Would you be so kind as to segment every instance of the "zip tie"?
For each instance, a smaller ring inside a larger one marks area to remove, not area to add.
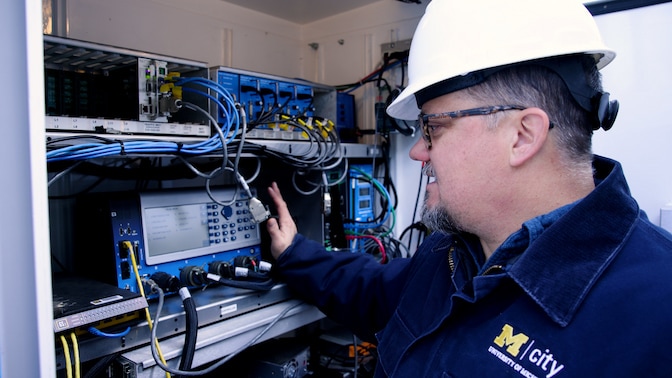
[[[120,144],[121,152],[120,150],[120,155],[126,155],[125,146],[123,140],[115,140]]]

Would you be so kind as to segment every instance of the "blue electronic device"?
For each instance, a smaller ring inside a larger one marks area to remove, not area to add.
[[[355,224],[363,226],[368,223],[373,222],[375,218],[374,207],[374,188],[372,182],[364,175],[373,176],[373,169],[371,165],[360,164],[350,166],[348,181],[349,186],[347,198],[348,214],[348,218],[355,222]],[[354,239],[349,241],[349,247],[352,252],[364,252],[364,242],[360,239]]]
[[[349,218],[359,223],[371,222],[375,219],[374,210],[374,190],[373,185],[370,181],[365,179],[363,172],[371,178],[373,174],[371,165],[352,165],[349,174]],[[355,166],[359,170],[353,169]]]
[[[357,132],[355,112],[355,100],[354,95],[340,92],[337,95],[337,112],[336,125],[341,142],[350,143],[357,142]]]
[[[133,292],[139,291],[130,254],[134,255],[140,277],[147,278],[158,271],[179,277],[184,267],[196,266],[205,269],[212,263],[231,263],[236,258],[242,256],[259,260],[261,256],[259,229],[249,212],[249,197],[243,193],[238,193],[238,198],[229,205],[221,205],[212,200],[203,189],[121,194],[97,196],[83,203],[79,212],[80,216],[79,228],[83,230],[78,249],[78,266],[83,272]],[[212,194],[220,204],[229,201],[236,194],[233,188],[211,190]]]
[[[211,68],[211,75],[221,87],[230,93],[245,111],[248,124],[248,138],[295,140],[303,140],[307,139],[303,129],[292,125],[290,121],[296,122],[299,117],[306,120],[310,117],[319,116],[323,118],[333,118],[332,110],[325,114],[315,114],[317,102],[323,105],[329,103],[328,94],[336,91],[331,88],[320,86],[317,92],[315,84],[298,80],[222,67]],[[227,115],[217,114],[218,122],[223,123]],[[317,95],[321,100],[315,99]]]

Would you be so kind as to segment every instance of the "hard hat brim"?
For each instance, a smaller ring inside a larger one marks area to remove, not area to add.
[[[437,82],[417,82],[406,87],[388,107],[387,112],[391,117],[402,120],[416,120],[420,110],[416,96],[420,92],[432,86],[445,82],[455,81],[449,89],[437,92],[443,95],[466,88],[479,83],[489,75],[499,70],[501,67],[486,67],[484,69],[456,76]],[[607,65],[615,58],[616,54],[613,50],[604,49],[598,51],[580,52],[580,54],[592,55],[596,61],[597,68],[600,69]],[[528,64],[535,60],[527,60],[529,61],[517,62],[501,66],[522,65]],[[482,77],[477,80],[465,79],[480,73]],[[422,98],[421,102],[422,104],[432,98]],[[556,58],[554,56],[547,58]]]

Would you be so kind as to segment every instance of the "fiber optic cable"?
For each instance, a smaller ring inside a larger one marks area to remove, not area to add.
[[[71,364],[72,364],[70,353],[70,350],[67,341],[63,335],[60,335],[60,339],[62,344],[65,360],[66,377],[68,378],[72,378],[73,377],[72,372],[72,368]]]
[[[110,333],[102,331],[94,327],[89,327],[87,330],[92,334],[100,337],[113,338],[118,338],[123,337],[129,334],[131,330],[130,326],[123,331],[118,333]]]
[[[77,338],[74,332],[70,332],[72,333],[70,335],[73,347],[74,362],[75,370],[75,378],[80,378],[80,361],[79,348],[77,340]]]
[[[135,258],[135,252],[132,244],[128,241],[124,241],[124,245],[128,250],[137,284],[139,289],[139,293],[144,297],[146,297],[143,286],[144,286],[140,277],[137,262]],[[165,364],[165,360],[161,351],[158,339],[152,338],[151,342],[152,344],[156,343],[156,347],[158,355],[161,361]],[[145,314],[149,329],[153,332],[153,325],[149,311],[149,310],[146,306],[145,310]],[[171,376],[169,372],[166,372],[166,378],[170,378]]]

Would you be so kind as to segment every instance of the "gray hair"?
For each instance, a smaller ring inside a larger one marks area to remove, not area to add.
[[[573,99],[566,85],[559,75],[541,65],[527,64],[522,64],[509,67],[494,73],[481,83],[465,89],[464,94],[484,102],[484,105],[520,105],[526,107],[538,107],[546,112],[554,126],[551,136],[566,158],[566,163],[573,168],[584,167],[592,162],[592,136],[591,115],[577,104]],[[587,58],[584,63],[585,79],[589,85],[596,89],[601,91],[601,77],[591,57]],[[493,115],[493,117],[502,117],[502,113]]]

